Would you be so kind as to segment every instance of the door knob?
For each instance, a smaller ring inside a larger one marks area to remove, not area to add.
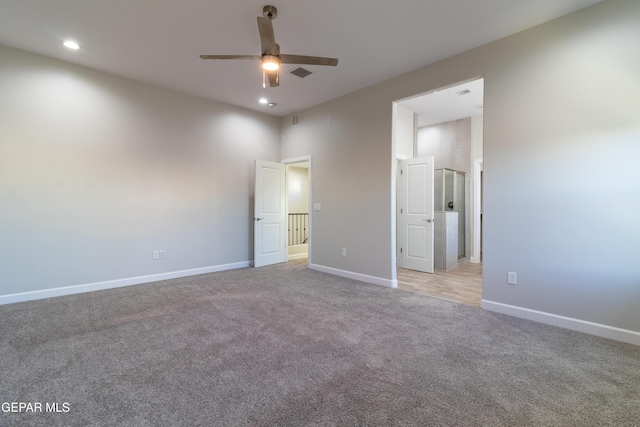
[[[258,217],[254,219],[256,219],[256,221],[260,221],[261,220],[265,218],[263,218]]]
[[[423,219],[423,221],[430,222],[432,222],[432,219],[430,218],[426,219]]]

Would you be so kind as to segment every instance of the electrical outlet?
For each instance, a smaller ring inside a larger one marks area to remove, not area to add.
[[[518,284],[517,283],[517,273],[513,272],[507,272],[507,284],[514,285]]]
[[[159,259],[159,252],[158,250],[154,250],[152,253],[152,259],[156,260]]]
[[[165,250],[159,250],[159,257],[160,259],[164,259],[166,255]]]
[[[342,248],[341,253],[342,256],[345,257],[346,257],[346,248]]]

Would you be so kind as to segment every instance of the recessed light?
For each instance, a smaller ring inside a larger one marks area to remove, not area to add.
[[[269,101],[265,98],[260,98],[259,101],[260,104],[267,104],[268,102]]]
[[[79,48],[79,46],[76,42],[72,40],[67,40],[63,43],[65,47],[66,47],[73,50],[78,50]]]

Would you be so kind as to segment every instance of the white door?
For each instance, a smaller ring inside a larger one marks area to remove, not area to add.
[[[286,261],[287,251],[286,228],[285,191],[285,164],[256,160],[255,181],[254,232],[254,267],[259,267]]]
[[[433,194],[434,166],[434,156],[418,158],[403,161],[401,167],[401,195],[400,199],[401,209],[400,217],[401,229],[401,264],[403,268],[425,272],[433,273],[434,262],[433,258],[434,236],[434,198]]]

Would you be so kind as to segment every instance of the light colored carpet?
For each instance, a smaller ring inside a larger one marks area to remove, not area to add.
[[[257,269],[242,269],[86,294],[0,306],[0,358],[1,364],[0,401],[11,402],[69,403],[68,413],[0,413],[0,425],[70,426],[75,425],[191,426],[208,425],[233,426],[355,426],[359,425],[544,426],[634,426],[640,418],[640,347],[484,311],[452,302],[362,283],[308,270],[296,262]]]

